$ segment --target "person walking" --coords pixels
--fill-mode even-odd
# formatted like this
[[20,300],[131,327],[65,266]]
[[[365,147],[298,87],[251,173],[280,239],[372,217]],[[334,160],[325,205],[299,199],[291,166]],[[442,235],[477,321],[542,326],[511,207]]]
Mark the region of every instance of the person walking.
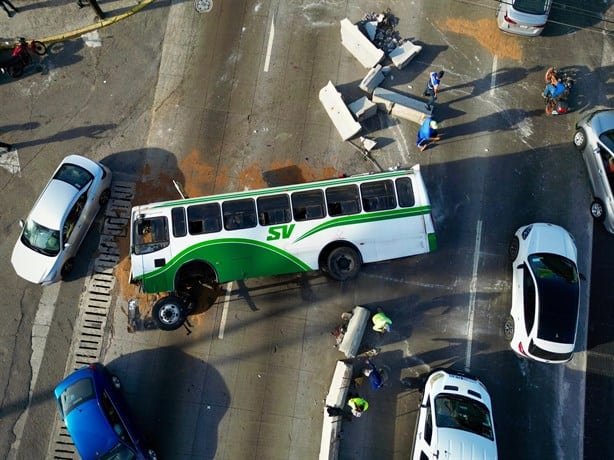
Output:
[[425,119],[420,128],[417,134],[416,144],[421,151],[423,151],[433,142],[440,140],[440,136],[438,132],[438,123],[430,117]]
[[363,413],[367,411],[369,406],[368,402],[364,399],[358,396],[355,396],[348,400],[348,406],[350,406],[352,413],[355,417],[361,417]]
[[425,108],[430,111],[433,107],[434,103],[438,96],[439,87],[442,79],[445,73],[446,72],[442,70],[438,72],[431,72],[424,92],[424,96],[430,96],[429,103],[425,104]]
[[382,334],[390,331],[391,326],[392,322],[390,318],[386,316],[384,312],[379,308],[378,311],[372,318],[373,326],[373,330]]
[[[0,0],[0,2],[2,5],[2,7],[10,19],[15,13],[19,12],[19,10],[10,2],[10,0]],[[7,4],[13,11],[14,12],[9,11],[9,9],[7,8]]]

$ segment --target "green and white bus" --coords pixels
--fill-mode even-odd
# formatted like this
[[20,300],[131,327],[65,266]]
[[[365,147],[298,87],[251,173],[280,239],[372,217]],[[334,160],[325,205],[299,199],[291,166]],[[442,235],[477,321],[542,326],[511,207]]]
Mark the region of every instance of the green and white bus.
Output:
[[411,168],[339,178],[314,182],[154,203],[133,207],[131,217],[131,282],[140,284],[145,293],[171,293],[154,304],[153,316],[160,327],[169,330],[181,326],[185,318],[186,300],[194,283],[211,285],[249,278],[321,270],[336,280],[346,280],[356,276],[362,264],[426,253],[436,249],[436,240],[429,199],[418,164]]

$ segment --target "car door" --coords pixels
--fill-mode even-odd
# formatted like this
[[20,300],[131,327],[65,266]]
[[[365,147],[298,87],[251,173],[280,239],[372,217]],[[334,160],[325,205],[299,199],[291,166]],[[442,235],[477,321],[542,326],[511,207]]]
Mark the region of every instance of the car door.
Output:
[[86,190],[75,202],[67,216],[62,229],[62,237],[63,247],[65,251],[64,259],[66,260],[74,255],[77,251],[89,227],[88,216],[86,210],[88,195]]
[[431,399],[429,394],[424,403],[420,407],[415,436],[412,460],[420,460],[431,459],[433,454],[432,450],[434,427],[433,412],[431,406]]
[[606,208],[610,210],[614,209],[614,199],[612,193],[612,184],[614,181],[614,158],[608,150],[602,146],[597,147],[594,152],[594,153],[600,166],[599,172],[599,176],[601,192],[600,197],[606,206]]

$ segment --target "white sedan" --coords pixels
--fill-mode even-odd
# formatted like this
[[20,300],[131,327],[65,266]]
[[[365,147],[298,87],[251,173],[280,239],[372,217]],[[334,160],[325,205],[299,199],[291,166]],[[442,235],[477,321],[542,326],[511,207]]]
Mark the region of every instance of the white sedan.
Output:
[[552,224],[542,223],[535,223],[519,228],[513,237],[509,250],[513,275],[511,312],[505,323],[504,333],[512,348],[520,356],[547,363],[564,363],[571,359],[574,351],[579,313],[580,286],[577,265],[577,250],[572,236],[563,228]]
[[490,395],[481,381],[474,377],[464,373],[449,369],[447,370],[437,370],[430,374],[425,384],[415,432],[412,460],[470,460],[481,459],[496,460],[498,456],[496,442]]
[[22,232],[14,247],[11,259],[12,266],[20,277],[32,283],[47,285],[57,282],[71,271],[76,254],[99,210],[106,205],[110,197],[111,172],[106,166],[81,156],[72,155],[65,158],[58,167],[33,207],[25,221],[20,221]]

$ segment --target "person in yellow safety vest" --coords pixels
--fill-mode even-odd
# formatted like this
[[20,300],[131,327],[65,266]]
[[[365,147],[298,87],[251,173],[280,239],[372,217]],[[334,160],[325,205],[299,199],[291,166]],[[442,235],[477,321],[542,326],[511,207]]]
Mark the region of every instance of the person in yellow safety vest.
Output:
[[380,309],[372,318],[373,326],[373,330],[377,332],[382,333],[389,332],[392,323],[391,319],[386,316]]
[[369,405],[367,401],[357,396],[352,398],[347,402],[350,407],[354,416],[359,417],[368,410]]

